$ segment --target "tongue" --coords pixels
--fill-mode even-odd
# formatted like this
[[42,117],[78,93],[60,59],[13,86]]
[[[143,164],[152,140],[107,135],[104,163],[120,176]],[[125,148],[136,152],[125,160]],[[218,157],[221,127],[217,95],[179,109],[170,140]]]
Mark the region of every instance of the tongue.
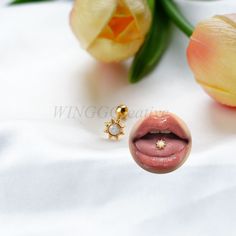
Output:
[[[183,140],[172,134],[149,134],[144,137],[136,141],[135,142],[136,148],[142,153],[149,156],[164,157],[168,157],[183,150],[186,145],[186,141]],[[165,141],[166,145],[163,149],[158,149],[156,145],[156,143],[160,140],[161,140]]]

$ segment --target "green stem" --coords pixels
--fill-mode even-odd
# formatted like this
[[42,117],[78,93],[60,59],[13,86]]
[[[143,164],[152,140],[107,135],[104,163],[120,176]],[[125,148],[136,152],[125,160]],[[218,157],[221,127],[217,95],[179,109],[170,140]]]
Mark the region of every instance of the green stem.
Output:
[[169,17],[178,28],[189,37],[191,36],[194,30],[194,28],[182,14],[175,4],[174,4],[172,0],[161,0],[163,6],[166,12]]

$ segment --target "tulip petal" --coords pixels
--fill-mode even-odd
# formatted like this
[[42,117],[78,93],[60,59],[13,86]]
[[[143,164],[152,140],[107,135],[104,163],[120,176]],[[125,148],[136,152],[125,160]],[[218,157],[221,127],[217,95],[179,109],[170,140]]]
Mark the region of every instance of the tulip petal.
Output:
[[124,43],[128,43],[134,40],[138,39],[142,39],[143,37],[142,38],[139,30],[138,30],[136,25],[135,22],[132,22],[119,36],[117,39],[117,42]]
[[135,54],[141,46],[144,41],[146,34],[150,27],[152,16],[146,0],[76,0],[71,15],[71,26],[76,36],[80,41],[83,47],[97,59],[106,62],[116,62],[127,59]]
[[191,38],[187,53],[189,64],[195,75],[197,81],[208,93],[212,97],[219,102],[231,106],[236,106],[236,26],[235,21],[231,21],[234,18],[225,16],[216,16],[208,20],[202,22],[198,24]]
[[149,7],[146,0],[124,0],[127,6],[130,10],[134,18],[135,18],[136,24],[140,31],[141,32],[142,32],[144,36],[148,31],[150,27],[152,18],[151,13],[152,12],[145,10]]
[[236,105],[235,100],[236,102],[236,94],[233,94],[232,92],[220,89],[221,88],[216,88],[211,85],[203,84],[202,82],[198,81],[198,82],[211,97],[215,100],[221,103],[222,104],[229,106],[235,107]]
[[103,30],[99,36],[101,38],[105,38],[115,41],[113,42],[124,43],[128,43],[132,41],[143,37],[143,36],[137,27],[135,20],[130,11],[124,3],[120,0],[118,4],[117,8],[113,16],[107,25]]
[[109,23],[108,23],[110,27],[114,33],[115,38],[116,37],[124,31],[133,20],[133,17],[131,16],[127,16],[129,17],[113,17]]
[[90,45],[96,38],[100,34],[102,30],[108,23],[115,11],[117,6],[117,0],[110,0],[106,1],[96,0],[89,0],[76,0],[73,8],[71,14],[70,23],[75,35],[79,38],[82,45],[86,50]]
[[92,44],[89,48],[88,50],[93,56],[99,60],[101,60],[104,62],[110,62],[112,57],[112,62],[118,62],[124,60],[129,57],[130,57],[135,54],[138,50],[144,39],[138,39],[133,41],[129,43],[115,43],[111,40],[103,38],[97,38]]

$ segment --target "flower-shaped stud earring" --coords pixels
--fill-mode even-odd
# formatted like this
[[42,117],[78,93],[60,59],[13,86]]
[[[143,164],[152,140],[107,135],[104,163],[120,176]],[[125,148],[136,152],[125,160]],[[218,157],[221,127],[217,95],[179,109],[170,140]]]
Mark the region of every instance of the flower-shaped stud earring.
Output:
[[126,120],[126,119],[128,115],[128,107],[125,105],[119,105],[116,109],[116,116],[115,120],[113,117],[110,121],[106,122],[105,123],[105,129],[104,131],[107,135],[108,133],[108,138],[112,140],[118,140],[120,136],[124,135],[124,129],[125,127],[122,121]]

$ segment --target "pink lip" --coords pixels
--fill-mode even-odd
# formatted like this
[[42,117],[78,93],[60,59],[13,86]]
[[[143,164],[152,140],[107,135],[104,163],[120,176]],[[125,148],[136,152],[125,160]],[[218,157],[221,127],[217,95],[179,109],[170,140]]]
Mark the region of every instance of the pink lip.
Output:
[[[136,162],[144,169],[151,172],[158,173],[165,173],[170,172],[176,169],[182,165],[185,161],[191,149],[191,136],[189,131],[187,127],[183,121],[176,116],[170,113],[164,112],[154,112],[147,117],[139,121],[136,125],[131,133],[130,138],[130,150],[133,157]],[[159,150],[156,146],[156,142],[160,139],[166,141],[166,146],[163,150]],[[164,132],[168,132],[171,134],[163,134],[163,130]]]

